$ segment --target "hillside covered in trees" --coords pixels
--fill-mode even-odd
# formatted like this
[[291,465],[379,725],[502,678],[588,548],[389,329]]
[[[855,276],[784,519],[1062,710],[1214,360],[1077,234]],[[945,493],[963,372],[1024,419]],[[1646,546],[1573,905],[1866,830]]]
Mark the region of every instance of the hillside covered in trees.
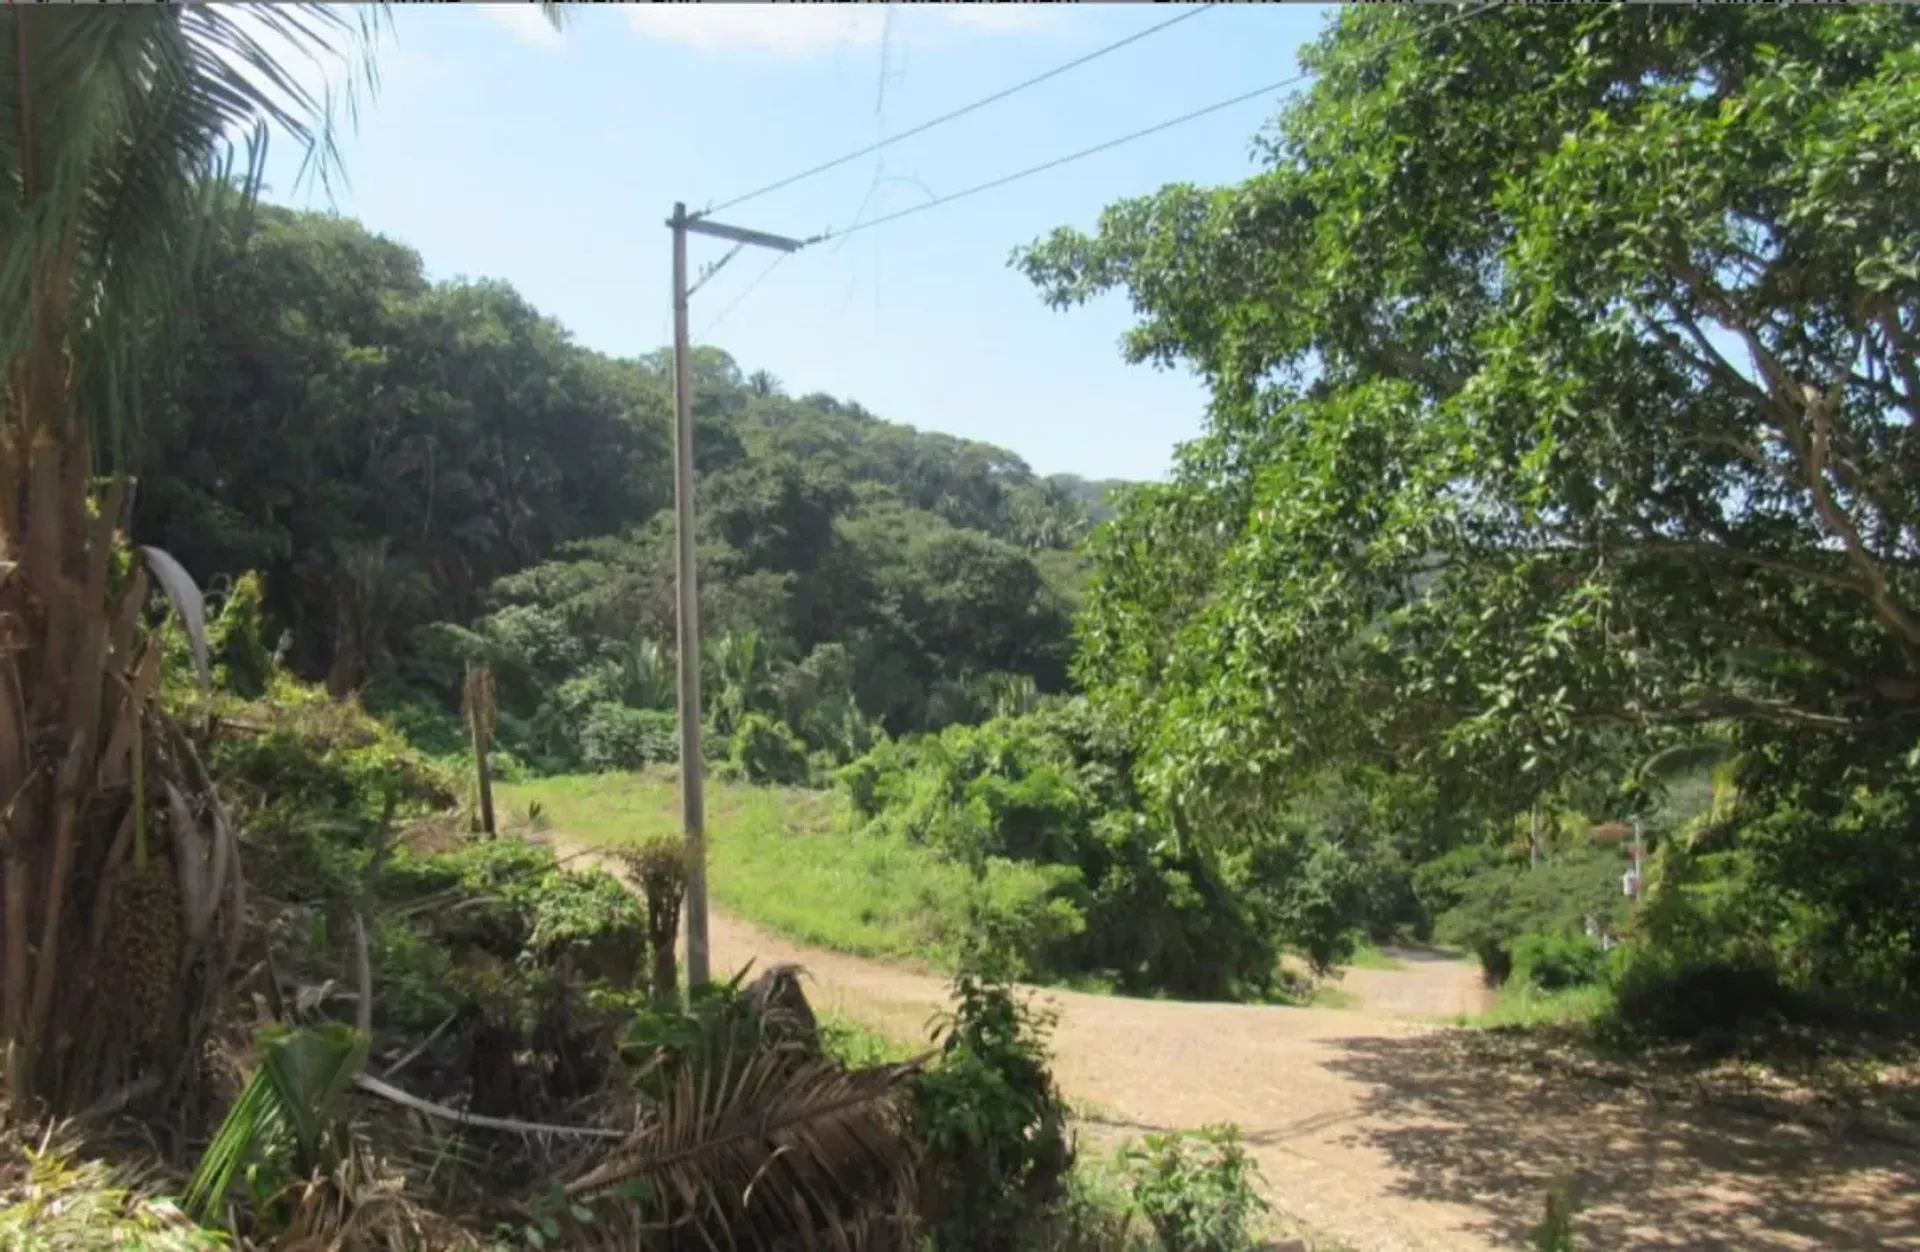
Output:
[[[1724,1155],[1756,1175],[1760,1137],[1675,1119],[1708,1090],[1579,1069],[1576,1051],[1801,1090],[1910,1146],[1920,955],[1920,12],[1910,8],[1351,6],[1303,55],[1313,79],[1259,139],[1262,170],[1233,187],[1167,186],[1021,248],[1013,263],[1051,305],[1130,297],[1129,359],[1193,368],[1212,393],[1208,424],[1163,483],[1133,486],[1037,475],[1007,450],[912,430],[699,349],[693,359],[707,744],[720,769],[709,848],[671,821],[674,722],[668,360],[592,353],[500,282],[428,280],[417,255],[348,221],[251,204],[263,118],[328,151],[316,100],[285,97],[269,52],[208,6],[0,7],[0,156],[11,176],[0,279],[9,385],[0,412],[0,1130],[0,1225],[61,1246],[109,1246],[95,1214],[180,1234],[179,1246],[315,1247],[796,1246],[1133,1251],[1136,1215],[1158,1249],[1255,1247],[1255,1173],[1232,1127],[1152,1136],[1119,1155],[1125,1197],[1095,1194],[1021,979],[1162,998],[1302,1002],[1370,940],[1457,945],[1500,990],[1490,1023],[1555,1026],[1502,1052],[1430,1023],[1389,1032],[1444,1066],[1393,1092],[1416,1053],[1329,1031],[1309,1051],[1272,1049],[1264,1008],[1187,1009],[1178,1056],[1204,1055],[1228,1013],[1251,1025],[1261,1066],[1230,1081],[1276,1089],[1267,1062],[1345,1072],[1355,1111],[1337,1129],[1391,1158],[1376,1191],[1505,1207],[1547,1164],[1626,1163],[1606,1203],[1652,1239],[1678,1201],[1805,1238],[1810,1176],[1834,1208],[1910,1207],[1910,1154],[1874,1199],[1836,1190],[1838,1149],[1796,1134],[1779,1207],[1663,1164],[1660,1193],[1640,1163]],[[954,1006],[926,1055],[812,1013],[790,965],[682,991],[676,945],[690,872],[724,866],[724,904],[788,937],[946,969]],[[151,1177],[188,1178],[179,1209],[62,1164],[49,1115],[108,1125]],[[1484,1151],[1548,1104],[1576,1119],[1604,1085],[1657,1112],[1637,1142],[1594,1122],[1534,1159]],[[510,821],[475,821],[460,713],[495,718]],[[353,24],[322,5],[278,29],[299,48],[354,43]],[[1138,1092],[1140,1007],[1094,996]],[[1534,1246],[1571,1247],[1572,1197],[1556,1188]],[[1164,1085],[1231,1101],[1228,1074],[1200,1083],[1171,1063]],[[1475,1072],[1504,1065],[1526,1080],[1483,1099]]]
[[[629,766],[671,755],[673,610],[670,353],[619,361],[584,349],[501,282],[429,282],[416,253],[338,218],[263,207],[222,237],[178,368],[154,390],[168,399],[147,425],[132,529],[214,586],[252,570],[264,576],[264,615],[292,671],[364,698],[434,748],[453,748],[460,677],[468,659],[490,663],[498,675],[504,748],[543,770]],[[848,760],[882,728],[894,734],[937,728],[1064,685],[1083,564],[1074,552],[1112,485],[1038,477],[1010,451],[889,423],[829,395],[790,396],[766,373],[745,374],[724,352],[702,347],[693,353],[703,633],[710,639],[710,699],[725,734],[748,716],[781,747]]]

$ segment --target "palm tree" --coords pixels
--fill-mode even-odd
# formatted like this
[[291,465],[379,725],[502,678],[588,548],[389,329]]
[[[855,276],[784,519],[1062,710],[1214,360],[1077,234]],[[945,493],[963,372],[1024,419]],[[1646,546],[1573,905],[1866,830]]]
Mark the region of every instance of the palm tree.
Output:
[[[253,199],[269,134],[276,130],[305,144],[324,173],[333,157],[327,108],[288,73],[284,59],[368,44],[371,26],[323,6],[0,8],[0,160],[8,170],[0,207],[0,341],[7,359],[0,411],[0,903],[0,1021],[12,1107],[76,1108],[137,1079],[179,1095],[238,941],[243,886],[235,847],[189,733],[160,714],[154,699],[161,654],[158,633],[141,628],[149,577],[119,532],[131,490],[124,457],[140,408],[139,382],[156,364],[218,213]],[[164,554],[146,552],[146,563],[196,633],[201,607],[193,581]]]

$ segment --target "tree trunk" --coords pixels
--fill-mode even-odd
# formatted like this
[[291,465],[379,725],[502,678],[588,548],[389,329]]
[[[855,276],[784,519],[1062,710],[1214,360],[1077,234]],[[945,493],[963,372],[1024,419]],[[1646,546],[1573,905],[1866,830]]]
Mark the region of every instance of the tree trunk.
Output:
[[465,685],[465,696],[476,774],[478,814],[482,831],[489,839],[497,835],[497,830],[489,761],[490,742],[495,712],[493,678],[490,668],[469,665]]
[[[0,839],[5,847],[0,913],[0,1032],[5,1036],[7,1089],[14,1112],[73,1110],[135,1080],[157,1078],[164,1098],[177,1099],[197,1069],[199,1044],[237,947],[241,890],[238,854],[192,740],[161,713],[156,700],[163,659],[159,634],[140,629],[149,577],[115,529],[127,488],[117,479],[92,511],[83,474],[88,451],[78,422],[35,420],[49,398],[16,386],[0,446],[0,500],[22,502],[0,516]],[[5,455],[24,441],[33,450],[25,459]]]
[[489,762],[489,745],[477,718],[471,718],[480,822],[483,833],[492,838],[497,832]]

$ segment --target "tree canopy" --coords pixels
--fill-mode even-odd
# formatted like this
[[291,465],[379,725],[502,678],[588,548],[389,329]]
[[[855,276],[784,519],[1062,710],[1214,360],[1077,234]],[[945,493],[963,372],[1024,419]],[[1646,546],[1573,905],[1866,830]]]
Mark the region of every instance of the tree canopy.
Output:
[[[221,218],[205,298],[143,444],[134,533],[165,547],[206,581],[258,569],[265,577],[265,613],[295,671],[392,708],[421,700],[453,708],[463,660],[484,660],[501,669],[509,744],[558,768],[582,764],[577,733],[587,710],[553,703],[568,681],[626,666],[641,643],[673,649],[669,352],[621,361],[585,349],[502,282],[431,282],[415,252],[340,218],[262,207],[249,219]],[[704,629],[714,638],[756,636],[770,684],[826,646],[810,674],[844,673],[860,716],[897,733],[982,715],[1009,674],[1057,691],[1066,681],[1070,608],[1082,575],[1074,550],[1090,525],[1086,487],[1042,478],[1002,448],[883,422],[857,405],[820,394],[793,398],[767,373],[748,374],[715,347],[692,353]],[[630,705],[640,687],[599,685],[588,704]],[[671,709],[670,692],[647,697],[647,708]]]
[[1267,169],[1237,187],[1175,186],[1109,207],[1091,235],[1062,229],[1015,258],[1056,306],[1125,291],[1141,319],[1125,340],[1130,359],[1192,366],[1212,388],[1210,430],[1182,451],[1172,483],[1142,488],[1100,537],[1081,631],[1080,678],[1143,736],[1143,782],[1157,803],[1191,815],[1250,816],[1329,762],[1373,762],[1511,813],[1591,769],[1704,733],[1740,750],[1742,805],[1719,837],[1756,894],[1726,915],[1758,933],[1820,935],[1830,965],[1920,981],[1910,883],[1920,866],[1912,756],[1920,710],[1920,361],[1920,16],[1905,8],[1528,8],[1463,19],[1435,8],[1346,9],[1304,59],[1318,77],[1260,139]]
[[1920,579],[1914,424],[1920,417],[1920,172],[1917,19],[1901,9],[1658,12],[1611,8],[1515,11],[1441,28],[1439,11],[1370,9],[1346,13],[1306,58],[1320,80],[1262,139],[1270,169],[1237,188],[1175,187],[1109,208],[1093,236],[1061,230],[1020,260],[1056,304],[1124,289],[1143,318],[1126,342],[1133,359],[1191,363],[1213,387],[1212,430],[1184,452],[1174,484],[1146,489],[1102,546],[1082,655],[1087,678],[1148,708],[1170,761],[1168,788],[1259,778],[1307,758],[1353,751],[1401,762],[1550,779],[1606,734],[1720,720],[1849,734],[1912,733]]

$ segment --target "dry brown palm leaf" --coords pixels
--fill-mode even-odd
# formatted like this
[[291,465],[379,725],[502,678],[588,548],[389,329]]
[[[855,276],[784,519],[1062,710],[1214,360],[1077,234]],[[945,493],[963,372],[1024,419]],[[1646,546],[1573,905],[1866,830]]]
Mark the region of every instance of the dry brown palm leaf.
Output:
[[906,1101],[924,1060],[854,1071],[790,1047],[747,1047],[717,1038],[701,1055],[678,1066],[665,1098],[640,1130],[566,1190],[572,1197],[599,1197],[594,1231],[575,1234],[602,1246],[737,1249],[881,1247],[880,1230],[901,1231],[912,1212],[920,1147],[909,1126]]

